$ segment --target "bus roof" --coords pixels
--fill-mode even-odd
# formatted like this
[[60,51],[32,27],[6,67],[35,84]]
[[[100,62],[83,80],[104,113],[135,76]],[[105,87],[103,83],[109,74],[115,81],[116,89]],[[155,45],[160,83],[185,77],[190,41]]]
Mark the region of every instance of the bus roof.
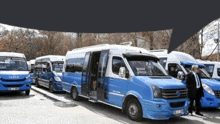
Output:
[[35,64],[35,61],[37,60],[33,59],[29,61],[30,63],[31,64]]
[[64,61],[65,59],[65,57],[64,56],[56,55],[45,55],[47,56],[43,56],[36,58],[35,62],[40,62],[38,61],[45,62],[49,61],[53,62],[60,61]]
[[109,44],[99,44],[101,45],[97,45],[85,47],[74,49],[72,51],[68,51],[66,55],[66,59],[75,58],[84,57],[86,52],[93,51],[109,50],[108,49],[110,50],[110,54],[114,54],[119,55],[119,54],[132,52],[132,53],[136,52],[137,53],[145,53],[150,54],[150,52],[143,48],[136,47],[127,45],[123,45]]
[[152,54],[160,58],[167,58],[168,56],[168,51],[165,49],[161,49],[159,50],[150,50],[151,54]]
[[199,62],[203,64],[211,64],[220,65],[220,62],[216,61],[203,60],[197,60],[197,62]]
[[196,59],[192,56],[186,53],[177,51],[172,51],[172,52],[168,54],[167,51],[168,50],[157,50],[159,51],[153,50],[155,51],[150,52],[160,58],[162,58],[166,57],[168,62],[171,63],[178,63],[184,65],[188,65],[190,66],[195,64],[199,66],[200,67],[204,67],[204,65],[200,62],[196,61]]
[[7,57],[18,57],[25,58],[25,55],[22,53],[8,52],[0,52],[0,56]]

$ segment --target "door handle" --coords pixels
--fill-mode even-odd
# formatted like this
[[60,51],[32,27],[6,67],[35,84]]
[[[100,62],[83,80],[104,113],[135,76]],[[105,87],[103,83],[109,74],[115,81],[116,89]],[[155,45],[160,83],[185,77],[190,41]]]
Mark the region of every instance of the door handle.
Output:
[[113,81],[114,79],[115,78],[110,78],[110,81]]

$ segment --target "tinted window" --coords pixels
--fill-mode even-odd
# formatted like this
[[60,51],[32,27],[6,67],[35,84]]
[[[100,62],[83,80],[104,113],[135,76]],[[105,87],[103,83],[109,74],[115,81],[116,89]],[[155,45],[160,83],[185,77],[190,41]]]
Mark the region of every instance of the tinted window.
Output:
[[217,73],[219,77],[220,75],[220,68],[217,68]]
[[84,58],[73,58],[75,59],[70,59],[66,61],[66,72],[82,72],[82,67],[84,60]]
[[170,76],[177,78],[178,72],[181,71],[183,72],[182,67],[181,69],[180,65],[173,63],[169,64],[168,65],[168,72]]
[[113,57],[112,64],[112,72],[115,74],[119,75],[119,71],[120,67],[126,67],[124,62],[121,57]]

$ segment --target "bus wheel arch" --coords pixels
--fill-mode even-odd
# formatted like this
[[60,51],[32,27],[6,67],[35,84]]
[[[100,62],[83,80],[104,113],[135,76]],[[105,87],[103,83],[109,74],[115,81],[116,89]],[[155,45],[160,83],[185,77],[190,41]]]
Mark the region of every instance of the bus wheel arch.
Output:
[[[133,95],[129,95],[125,97],[122,108],[122,112],[127,114],[128,116],[131,120],[140,121],[142,119],[143,115],[142,107],[139,100],[137,96]],[[134,108],[135,108],[137,109],[137,114],[134,116],[133,117],[129,111]]]

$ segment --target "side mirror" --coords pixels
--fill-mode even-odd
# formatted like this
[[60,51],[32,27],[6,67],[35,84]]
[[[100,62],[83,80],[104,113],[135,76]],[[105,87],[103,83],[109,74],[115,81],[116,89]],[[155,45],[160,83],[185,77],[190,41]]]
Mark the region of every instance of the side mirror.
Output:
[[120,67],[119,72],[119,77],[124,78],[128,78],[129,76],[128,70],[127,72],[125,67]]
[[185,76],[183,72],[184,71],[178,71],[177,78],[177,79],[182,80],[186,77]]

